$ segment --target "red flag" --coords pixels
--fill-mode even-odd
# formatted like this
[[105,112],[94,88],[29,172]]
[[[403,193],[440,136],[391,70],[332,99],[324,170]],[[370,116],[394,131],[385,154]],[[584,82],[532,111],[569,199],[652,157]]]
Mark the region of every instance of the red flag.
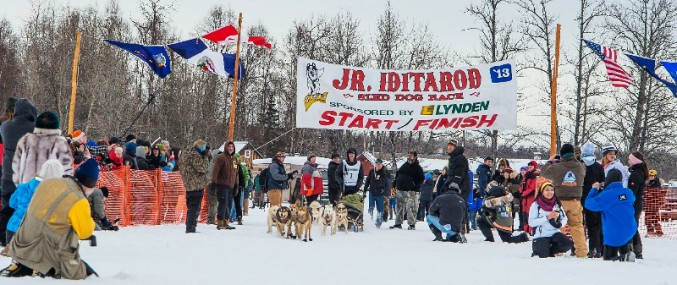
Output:
[[[236,43],[237,39],[238,30],[232,25],[228,25],[204,35],[203,38],[222,45],[229,43]],[[248,36],[243,33],[241,36],[241,42],[269,48],[273,46],[266,41],[265,37],[261,36]]]

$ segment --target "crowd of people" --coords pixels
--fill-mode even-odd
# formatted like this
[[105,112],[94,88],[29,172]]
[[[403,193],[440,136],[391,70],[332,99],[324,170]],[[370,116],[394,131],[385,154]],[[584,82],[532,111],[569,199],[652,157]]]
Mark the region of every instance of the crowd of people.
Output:
[[[629,167],[625,167],[617,158],[618,151],[614,146],[603,147],[601,160],[595,158],[596,148],[589,142],[579,148],[566,144],[542,166],[533,161],[516,172],[507,159],[500,159],[496,169],[490,156],[473,172],[470,168],[462,146],[454,139],[447,144],[448,164],[441,171],[425,172],[419,163],[417,151],[408,152],[406,162],[390,172],[381,159],[376,159],[373,167],[366,173],[355,148],[347,149],[345,160],[337,153],[332,154],[327,172],[329,201],[333,206],[351,201],[361,205],[368,195],[368,214],[378,227],[390,220],[395,220],[390,229],[402,229],[406,220],[408,230],[415,230],[417,221],[425,221],[437,241],[466,242],[466,233],[479,229],[487,242],[494,242],[493,228],[504,243],[520,243],[532,240],[532,255],[543,258],[561,255],[569,251],[577,257],[629,261],[643,257],[642,242],[637,229],[642,210],[646,212],[648,235],[662,236],[663,232],[657,218],[661,200],[665,196],[655,170],[650,170],[642,152],[632,152],[628,157]],[[109,221],[105,215],[103,200],[109,195],[106,188],[96,188],[100,171],[114,171],[126,166],[135,170],[179,171],[186,190],[187,217],[185,233],[195,233],[205,189],[209,205],[207,221],[218,229],[233,230],[235,222],[241,226],[249,208],[249,197],[253,194],[253,207],[280,206],[290,180],[297,179],[289,202],[313,203],[325,192],[315,155],[309,155],[299,175],[285,169],[285,152],[278,152],[267,167],[255,173],[240,157],[233,142],[225,142],[223,150],[213,149],[203,140],[197,140],[183,149],[170,147],[168,140],[154,143],[128,135],[122,140],[116,137],[95,142],[80,130],[63,136],[58,115],[50,111],[39,112],[30,100],[10,98],[5,105],[5,113],[0,120],[0,154],[2,158],[0,225],[0,244],[4,247],[1,254],[13,258],[12,264],[0,272],[1,276],[49,276],[58,278],[81,279],[96,273],[78,254],[80,240],[88,240],[95,246],[94,230],[117,230],[116,221]],[[566,227],[570,230],[571,240],[561,231]]]

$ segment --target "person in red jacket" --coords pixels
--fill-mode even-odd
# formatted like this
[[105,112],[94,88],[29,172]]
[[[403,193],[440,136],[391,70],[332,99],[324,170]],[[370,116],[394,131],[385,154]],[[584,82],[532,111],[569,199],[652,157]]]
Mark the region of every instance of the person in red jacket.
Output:
[[[539,175],[538,162],[531,160],[528,165],[528,169],[522,180],[521,184],[520,193],[520,206],[523,221],[527,221],[529,216],[529,211],[532,204],[536,197],[537,179]],[[531,228],[528,223],[524,223],[524,228],[522,229],[526,232],[531,233]]]
[[320,173],[317,168],[318,164],[316,162],[316,156],[311,154],[308,158],[302,169],[301,173],[302,175],[301,179],[302,185],[301,190],[301,194],[306,197],[306,201],[308,205],[314,201],[316,201],[323,192],[323,186],[322,177]]

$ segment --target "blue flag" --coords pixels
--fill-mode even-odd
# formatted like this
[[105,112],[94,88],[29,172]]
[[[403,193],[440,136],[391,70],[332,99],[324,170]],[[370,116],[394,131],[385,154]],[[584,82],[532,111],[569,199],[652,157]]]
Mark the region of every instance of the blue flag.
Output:
[[[643,69],[651,76],[657,80],[665,85],[673,94],[673,96],[677,97],[677,84],[661,78],[656,74],[656,61],[653,59],[635,55],[630,54],[626,54],[630,59]],[[674,69],[671,73],[669,68],[673,68],[677,69],[677,63],[674,63],[674,66],[669,64],[671,63],[663,61],[663,65],[670,74],[677,81],[677,76]],[[668,65],[664,64],[668,63]]]
[[[197,38],[170,44],[167,46],[182,57],[187,59],[188,62],[196,66],[203,71],[225,77],[230,77],[232,78],[235,73],[235,54],[223,54],[210,50],[204,42]],[[238,79],[244,78],[245,70],[241,62],[240,62]]]
[[677,62],[663,61],[661,61],[661,63],[666,70],[676,83],[677,83]]
[[120,42],[111,40],[104,40],[110,44],[116,46],[131,53],[148,64],[152,71],[162,79],[171,73],[170,62],[170,58],[166,50],[163,46],[148,46],[137,44]]

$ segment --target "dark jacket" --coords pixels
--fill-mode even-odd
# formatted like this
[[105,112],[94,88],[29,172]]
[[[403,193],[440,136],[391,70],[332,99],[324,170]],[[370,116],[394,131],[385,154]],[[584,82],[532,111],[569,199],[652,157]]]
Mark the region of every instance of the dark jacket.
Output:
[[636,198],[634,204],[634,208],[636,213],[641,213],[643,206],[643,198],[646,186],[646,180],[649,178],[645,176],[644,170],[641,164],[631,166],[629,169],[630,173],[628,184],[628,188],[631,189]]
[[421,188],[420,201],[432,201],[433,199],[433,191],[435,184],[435,182],[433,178],[425,180]]
[[0,133],[3,139],[4,149],[2,169],[2,180],[12,180],[13,175],[12,164],[18,142],[25,134],[33,132],[37,115],[37,110],[30,100],[26,99],[18,99],[14,109],[14,118],[10,121],[3,122],[0,128]]
[[416,160],[412,163],[406,162],[400,167],[396,173],[396,186],[397,190],[404,191],[414,191],[419,192],[421,188],[422,184],[424,180],[424,175],[422,167],[420,165],[418,160]]
[[343,184],[343,180],[342,176],[337,175],[337,171],[341,164],[338,164],[332,161],[330,161],[328,165],[327,175],[328,177],[328,188],[333,190],[337,190],[340,189],[342,184]]
[[126,148],[124,153],[123,156],[123,165],[129,165],[131,169],[138,169],[138,167],[136,161],[136,149],[128,149]]
[[450,225],[452,230],[457,233],[461,232],[463,219],[467,214],[467,208],[466,203],[462,197],[460,197],[459,193],[453,190],[449,190],[438,196],[432,203],[429,210],[430,215],[440,217],[440,225]]
[[390,193],[389,192],[392,178],[391,177],[385,166],[378,171],[375,170],[375,168],[370,171],[367,177],[365,184],[365,191],[369,191],[370,195],[375,196],[382,196]]
[[558,162],[548,161],[541,170],[540,175],[541,176],[552,181],[555,189],[555,194],[560,200],[581,199],[584,179],[586,170],[584,164],[574,158],[567,158]]
[[447,173],[447,184],[454,182],[458,184],[461,190],[461,197],[467,201],[469,194],[471,186],[471,182],[468,177],[469,167],[468,160],[463,153],[464,153],[464,149],[462,146],[458,146],[453,152],[449,154],[449,159]]
[[585,201],[591,189],[593,184],[597,182],[601,184],[604,183],[605,177],[604,170],[601,164],[594,162],[594,163],[586,167],[586,172],[583,185],[583,195],[581,198],[581,204],[585,207]]
[[287,180],[289,180],[289,176],[286,172],[284,165],[274,158],[272,162],[269,166],[269,170],[268,175],[266,189],[269,190],[275,189],[279,189],[283,190],[288,188],[287,184]]
[[483,163],[478,166],[476,170],[476,174],[478,178],[478,182],[480,197],[476,198],[481,198],[485,196],[486,188],[488,184],[491,180],[492,175],[491,170],[489,166]]

